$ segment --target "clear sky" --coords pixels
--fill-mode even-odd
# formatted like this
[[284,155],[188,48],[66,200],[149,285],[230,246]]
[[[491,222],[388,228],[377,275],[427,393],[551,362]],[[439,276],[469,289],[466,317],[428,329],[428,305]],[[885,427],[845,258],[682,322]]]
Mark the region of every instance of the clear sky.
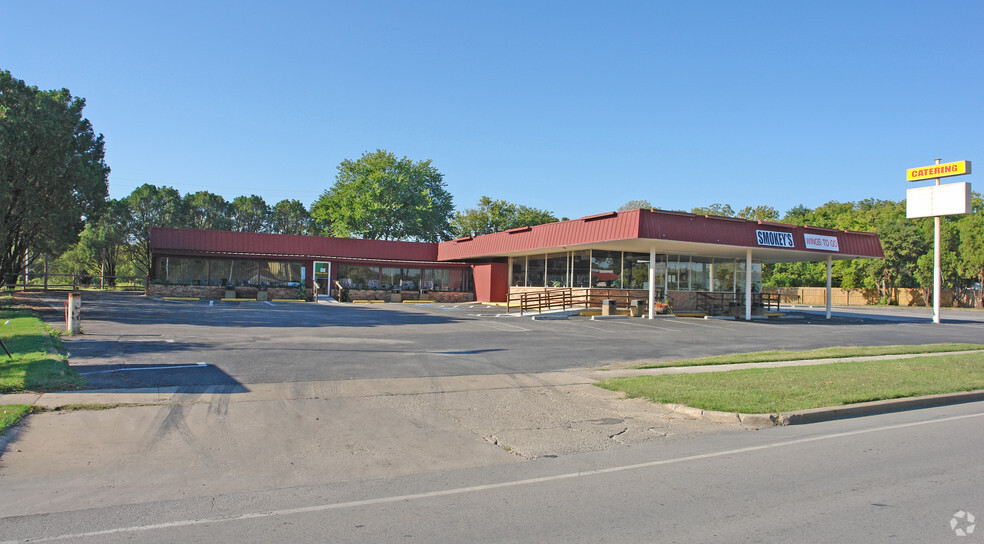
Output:
[[183,194],[206,189],[228,198],[256,193],[270,204],[289,197],[309,205],[334,182],[337,164],[378,148],[417,160],[430,159],[442,173],[458,208],[472,207],[482,194],[536,207],[573,218],[614,209],[631,199],[647,199],[659,208],[687,210],[720,201],[735,208],[766,203],[783,212],[799,203],[813,208],[829,200],[904,199],[904,169],[943,160],[984,160],[984,5],[983,1],[565,2],[250,2],[0,1],[0,68],[41,89],[65,87],[87,100],[85,114],[106,139],[111,197],[121,198],[143,183],[174,186]]

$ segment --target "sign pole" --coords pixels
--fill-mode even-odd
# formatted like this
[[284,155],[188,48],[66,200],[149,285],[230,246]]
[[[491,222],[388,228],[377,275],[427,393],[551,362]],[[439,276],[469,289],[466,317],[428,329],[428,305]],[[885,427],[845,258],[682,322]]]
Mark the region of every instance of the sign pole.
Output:
[[[940,317],[941,281],[941,216],[938,215],[934,217],[934,273],[933,280],[934,284],[933,293],[933,323],[939,324],[941,321]],[[941,185],[940,178],[936,178],[934,183],[938,186]],[[939,166],[941,159],[937,158],[934,163]]]

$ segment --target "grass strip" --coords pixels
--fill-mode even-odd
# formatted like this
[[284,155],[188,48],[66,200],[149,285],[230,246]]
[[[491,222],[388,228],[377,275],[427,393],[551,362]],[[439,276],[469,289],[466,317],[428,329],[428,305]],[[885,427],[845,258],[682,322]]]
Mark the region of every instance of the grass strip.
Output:
[[942,343],[940,344],[873,346],[840,346],[804,351],[796,351],[776,350],[722,355],[645,364],[634,367],[640,369],[749,363],[791,361],[817,359],[910,354],[926,354],[956,351],[984,350],[983,344]]
[[0,405],[0,437],[9,428],[18,423],[24,417],[32,411],[32,407],[28,405],[12,404],[10,405]]
[[852,404],[862,402],[984,389],[984,353],[953,355],[931,355],[913,358],[825,364],[794,367],[751,369],[709,373],[613,378],[597,382],[598,387],[626,393],[627,397],[640,397],[662,404],[680,404],[697,408],[727,412],[776,414],[787,411]]
[[4,308],[0,310],[0,336],[14,358],[8,358],[5,353],[0,352],[0,393],[8,393],[30,391],[41,392],[78,389],[83,383],[83,378],[69,367],[60,342],[54,331],[28,310]]

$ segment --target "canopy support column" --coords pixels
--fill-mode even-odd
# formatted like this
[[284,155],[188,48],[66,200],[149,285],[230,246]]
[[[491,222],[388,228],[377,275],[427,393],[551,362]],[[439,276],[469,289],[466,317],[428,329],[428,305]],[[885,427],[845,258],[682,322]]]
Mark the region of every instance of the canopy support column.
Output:
[[752,313],[752,251],[749,247],[746,251],[745,282],[745,320],[750,322]]
[[649,275],[648,312],[648,319],[654,319],[655,315],[655,280],[656,258],[656,249],[654,245],[650,249]]
[[831,305],[832,283],[832,256],[828,254],[826,264],[826,319],[831,319]]

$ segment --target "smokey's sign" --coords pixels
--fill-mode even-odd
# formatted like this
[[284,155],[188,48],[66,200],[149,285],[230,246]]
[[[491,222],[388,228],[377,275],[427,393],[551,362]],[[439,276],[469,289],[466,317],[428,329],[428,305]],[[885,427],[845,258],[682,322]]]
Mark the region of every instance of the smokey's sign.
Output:
[[794,239],[791,233],[775,231],[756,230],[757,245],[764,246],[788,248],[795,248]]

